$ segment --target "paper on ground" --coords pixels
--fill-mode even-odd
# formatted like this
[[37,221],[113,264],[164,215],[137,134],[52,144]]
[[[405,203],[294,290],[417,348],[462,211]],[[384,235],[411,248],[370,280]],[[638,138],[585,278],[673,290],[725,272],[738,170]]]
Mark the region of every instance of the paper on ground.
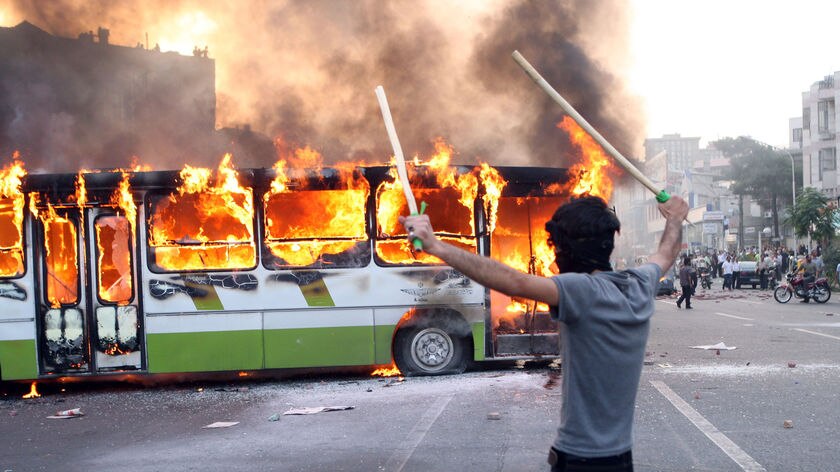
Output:
[[239,424],[239,422],[214,422],[214,423],[204,426],[203,429],[220,428],[224,428],[233,426]]
[[711,345],[690,346],[694,349],[717,350],[733,350],[737,348],[733,346],[726,346],[724,342],[721,342],[713,345]]
[[55,414],[47,417],[49,419],[65,419],[79,417],[84,416],[84,413],[82,413],[80,408],[75,408],[75,409],[60,411]]
[[356,408],[353,406],[324,406],[322,407],[312,407],[296,408],[290,409],[283,413],[283,415],[306,415],[315,414],[323,412],[333,411],[350,410]]

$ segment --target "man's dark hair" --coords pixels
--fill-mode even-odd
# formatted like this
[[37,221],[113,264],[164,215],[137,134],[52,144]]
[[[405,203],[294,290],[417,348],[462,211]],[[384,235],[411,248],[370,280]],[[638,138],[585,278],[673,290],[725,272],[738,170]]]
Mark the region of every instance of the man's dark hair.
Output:
[[683,259],[683,264],[687,266],[691,264],[691,260],[689,256],[685,256]]
[[613,210],[609,208],[604,200],[595,196],[583,196],[572,200],[558,208],[550,220],[544,225],[549,235],[549,244],[555,248],[557,264],[561,272],[578,272],[589,273],[595,270],[608,271],[612,269],[608,259],[613,250],[615,232],[620,230],[620,223]]

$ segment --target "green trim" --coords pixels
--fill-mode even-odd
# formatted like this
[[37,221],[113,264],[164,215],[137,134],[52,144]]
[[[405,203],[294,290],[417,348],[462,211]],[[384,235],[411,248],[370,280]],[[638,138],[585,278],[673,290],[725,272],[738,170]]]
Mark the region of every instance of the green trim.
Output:
[[254,370],[263,368],[263,337],[260,330],[235,331],[184,333],[146,334],[148,362],[149,373],[188,372],[239,370]]
[[325,307],[331,307],[335,306],[334,300],[332,298],[328,288],[322,278],[320,278],[308,284],[300,286],[301,291],[308,305],[308,306]]
[[[367,365],[374,365],[374,329],[370,326],[355,326],[351,327],[303,328],[264,331],[265,347],[265,363],[267,368]],[[387,362],[390,362],[390,343],[388,343],[389,354]]]
[[0,341],[0,370],[1,380],[34,379],[38,377],[38,372],[36,348],[35,340],[20,340]]
[[205,310],[220,311],[225,309],[213,284],[200,284],[184,279],[184,284],[187,286],[206,293],[204,296],[195,296],[191,297],[197,310]]
[[474,360],[478,361],[485,360],[485,338],[484,334],[485,326],[484,322],[480,322],[472,324],[472,332],[474,348]]
[[375,349],[374,364],[388,364],[392,362],[392,350],[393,338],[395,334],[396,325],[378,325],[374,327],[374,339]]

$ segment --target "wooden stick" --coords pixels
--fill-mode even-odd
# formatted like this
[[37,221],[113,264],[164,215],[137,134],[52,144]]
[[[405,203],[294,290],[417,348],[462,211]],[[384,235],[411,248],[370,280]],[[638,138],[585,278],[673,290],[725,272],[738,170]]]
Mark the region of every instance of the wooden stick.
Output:
[[393,148],[395,156],[398,175],[411,214],[418,214],[417,203],[410,186],[404,157],[398,137],[395,128],[383,86],[379,85],[375,90],[387,132]]
[[661,203],[667,201],[670,196],[663,189],[659,189],[652,181],[643,174],[626,158],[616,149],[575,110],[536,70],[518,51],[514,51],[512,55],[517,64],[557,103],[561,106],[568,115],[609,153],[622,167],[642,184],[655,194],[657,200]]

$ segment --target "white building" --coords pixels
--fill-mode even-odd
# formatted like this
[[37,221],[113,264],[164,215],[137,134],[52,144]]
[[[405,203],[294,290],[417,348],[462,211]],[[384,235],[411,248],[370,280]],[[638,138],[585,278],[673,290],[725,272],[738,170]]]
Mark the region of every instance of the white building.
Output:
[[790,140],[792,149],[797,149],[801,143],[803,166],[803,186],[818,188],[831,198],[840,197],[840,180],[837,173],[837,158],[838,138],[837,134],[838,112],[836,104],[840,95],[840,72],[836,72],[815,83],[807,91],[802,93],[802,112],[801,123],[796,119],[790,120]]

